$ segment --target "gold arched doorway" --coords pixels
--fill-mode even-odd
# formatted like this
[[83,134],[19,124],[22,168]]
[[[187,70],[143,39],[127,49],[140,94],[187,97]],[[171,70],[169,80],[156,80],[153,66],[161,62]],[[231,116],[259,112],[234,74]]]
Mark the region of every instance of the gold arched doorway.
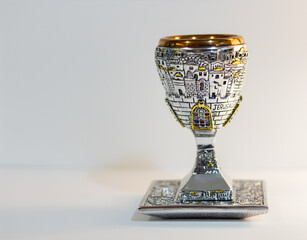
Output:
[[213,129],[213,123],[211,111],[209,107],[205,105],[204,101],[199,101],[198,104],[193,107],[191,113],[191,121],[192,129],[199,130],[208,130]]

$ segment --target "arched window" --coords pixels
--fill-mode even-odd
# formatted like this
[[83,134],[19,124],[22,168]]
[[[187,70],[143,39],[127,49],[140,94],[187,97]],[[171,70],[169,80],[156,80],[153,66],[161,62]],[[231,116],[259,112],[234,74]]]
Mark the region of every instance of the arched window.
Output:
[[206,130],[213,129],[213,124],[211,111],[209,107],[205,105],[203,101],[199,101],[192,109],[191,114],[191,121],[192,129],[199,130]]
[[193,75],[191,71],[187,71],[187,76],[185,77],[192,79],[193,77]]
[[200,90],[203,91],[204,89],[204,83],[202,81],[200,84]]
[[183,95],[183,92],[180,88],[179,91],[178,89],[179,95]]

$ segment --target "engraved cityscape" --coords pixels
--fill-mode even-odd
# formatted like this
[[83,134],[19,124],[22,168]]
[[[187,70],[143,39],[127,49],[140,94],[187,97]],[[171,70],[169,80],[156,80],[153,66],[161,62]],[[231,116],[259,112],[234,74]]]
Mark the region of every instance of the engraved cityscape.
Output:
[[[240,94],[246,71],[248,57],[248,53],[243,45],[239,45],[223,48],[181,49],[160,47],[156,47],[155,57],[159,75],[166,92],[166,100],[172,112],[175,116],[177,120],[182,126],[195,129],[217,129],[228,123],[234,112],[237,108],[242,98]],[[192,109],[199,105],[197,112],[192,112]],[[198,113],[204,111],[204,116]]]

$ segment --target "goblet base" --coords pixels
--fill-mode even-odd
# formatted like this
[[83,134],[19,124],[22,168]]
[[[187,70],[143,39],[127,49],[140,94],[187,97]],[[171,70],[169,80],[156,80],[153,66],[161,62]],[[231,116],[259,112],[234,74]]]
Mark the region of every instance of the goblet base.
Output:
[[176,194],[180,185],[180,180],[159,180],[157,181],[153,181],[148,191],[140,204],[138,209],[140,213],[163,218],[203,218],[234,219],[240,219],[252,216],[263,214],[268,212],[268,208],[266,198],[265,186],[264,181],[258,180],[233,180],[232,184],[233,194],[233,201],[187,201],[176,202],[175,199]]

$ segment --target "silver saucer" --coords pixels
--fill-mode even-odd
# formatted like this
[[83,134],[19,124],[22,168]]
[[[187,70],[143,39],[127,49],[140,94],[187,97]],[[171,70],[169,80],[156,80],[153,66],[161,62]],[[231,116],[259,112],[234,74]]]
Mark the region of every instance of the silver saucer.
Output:
[[189,201],[179,202],[175,201],[175,197],[180,184],[180,180],[160,180],[158,181],[153,181],[149,189],[140,204],[138,209],[140,213],[163,218],[217,218],[221,219],[230,218],[235,218],[239,219],[257,215],[263,214],[268,212],[264,182],[260,180],[233,180],[232,184],[233,194],[233,201]]

